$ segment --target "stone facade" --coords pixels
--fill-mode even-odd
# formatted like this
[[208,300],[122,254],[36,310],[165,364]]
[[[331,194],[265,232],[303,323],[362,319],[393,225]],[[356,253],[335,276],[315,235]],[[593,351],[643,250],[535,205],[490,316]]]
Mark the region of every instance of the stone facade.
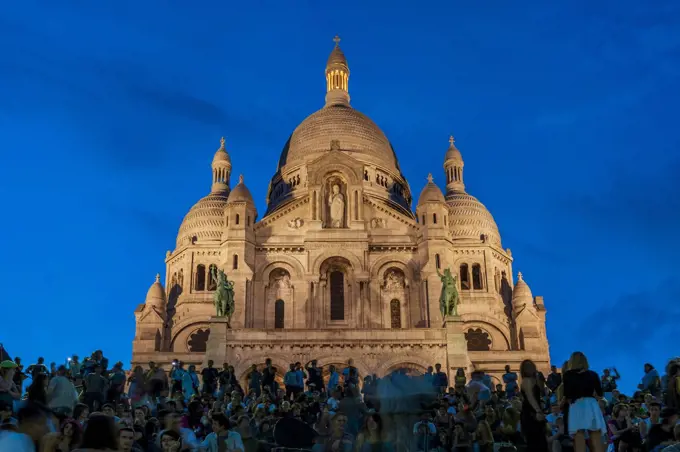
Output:
[[[484,370],[499,379],[506,363],[517,369],[522,359],[531,358],[546,372],[550,366],[543,297],[534,297],[520,273],[513,284],[511,251],[503,248],[497,225],[485,206],[465,191],[462,156],[451,137],[444,159],[445,194],[429,175],[413,214],[410,188],[399,168],[397,157],[385,135],[372,121],[349,105],[349,66],[337,43],[326,66],[326,106],[303,121],[288,139],[270,184],[265,215],[258,222],[256,206],[241,176],[238,184],[231,189],[231,161],[223,140],[212,161],[212,191],[191,208],[179,230],[175,251],[167,251],[165,286],[157,279],[136,311],[137,328],[133,346],[133,364],[145,364],[152,360],[167,367],[175,359],[199,365],[208,359],[233,364],[242,376],[251,364],[261,365],[268,356],[281,371],[291,362],[318,359],[321,365],[334,364],[342,366],[352,357],[360,373],[383,375],[404,366],[417,373],[438,362],[452,372],[458,367]],[[225,319],[214,317],[213,297],[215,285],[210,268],[221,268],[234,283],[236,308],[229,329]],[[460,298],[459,317],[444,322],[439,307],[441,283],[438,273],[447,267],[456,275]]]

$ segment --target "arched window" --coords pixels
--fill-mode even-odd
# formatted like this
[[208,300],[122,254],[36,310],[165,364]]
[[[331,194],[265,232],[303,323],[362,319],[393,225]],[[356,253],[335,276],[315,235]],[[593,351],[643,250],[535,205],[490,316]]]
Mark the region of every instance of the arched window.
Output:
[[446,227],[447,223],[447,217],[445,214],[444,219],[444,224]]
[[479,328],[475,329],[470,329],[465,333],[465,337],[467,342],[467,347],[468,351],[490,351],[491,340],[486,332]]
[[214,277],[213,275],[217,273],[217,267],[214,263],[209,266],[207,278],[208,276],[208,279],[207,290],[212,291],[216,290],[217,288],[217,282]]
[[435,256],[435,260],[436,268],[439,269],[441,268],[441,263],[439,254],[436,254]]
[[425,219],[425,215],[422,215],[422,224],[425,225],[426,223]]
[[464,290],[470,290],[470,280],[469,269],[467,264],[461,264],[460,267],[460,277],[461,289]]
[[483,287],[481,267],[479,264],[473,264],[472,267],[472,275],[473,289],[478,290],[483,289]]
[[195,282],[194,286],[196,291],[201,291],[205,290],[206,276],[206,269],[203,264],[199,264],[196,269]]
[[184,277],[183,273],[183,269],[180,269],[179,271],[177,283],[181,290],[182,286],[183,288]]
[[233,266],[232,266],[234,270],[238,269],[239,262],[237,253],[236,255],[235,253],[233,256]]
[[340,271],[334,271],[330,273],[330,320],[335,321],[339,320],[340,321],[344,320],[344,274]]
[[401,316],[401,305],[399,300],[393,299],[390,303],[391,327],[397,329],[402,327]]
[[433,213],[433,224],[437,224],[437,217],[436,213]]
[[235,219],[235,224],[238,225],[239,225],[240,219],[240,215],[238,214],[236,214]]
[[282,299],[275,300],[274,311],[274,327],[277,329],[283,329],[285,322],[285,303]]
[[250,226],[250,216],[247,216],[247,226]]
[[210,328],[199,328],[196,332],[192,333],[187,343],[189,352],[205,352],[207,348],[207,342],[209,338],[210,332]]

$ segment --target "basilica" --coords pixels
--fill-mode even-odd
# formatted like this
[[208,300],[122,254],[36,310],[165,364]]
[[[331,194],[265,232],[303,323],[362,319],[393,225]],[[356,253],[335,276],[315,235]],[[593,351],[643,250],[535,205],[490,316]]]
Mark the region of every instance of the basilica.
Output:
[[[158,275],[136,312],[136,331],[133,346],[133,365],[146,365],[150,360],[167,367],[175,359],[200,366],[211,358],[216,364],[231,363],[242,378],[253,364],[261,366],[268,357],[282,373],[290,363],[318,359],[319,365],[344,367],[351,358],[361,375],[384,375],[401,368],[416,374],[439,362],[450,374],[458,368],[483,370],[498,380],[508,363],[515,371],[522,360],[530,358],[546,373],[550,365],[543,297],[534,296],[520,272],[514,277],[511,249],[503,249],[500,232],[490,212],[467,189],[463,157],[452,136],[442,147],[443,171],[428,176],[413,208],[411,188],[403,175],[394,149],[380,127],[350,104],[349,65],[337,41],[326,63],[326,103],[300,123],[287,140],[268,188],[266,213],[259,214],[243,175],[232,185],[232,163],[223,139],[212,159],[211,191],[190,209],[178,230],[175,249],[166,253],[164,284]],[[221,268],[233,284],[235,305],[232,319],[217,317],[213,301],[217,284],[214,275]],[[440,309],[442,274],[448,268],[454,276],[459,297],[457,315],[444,318]]]

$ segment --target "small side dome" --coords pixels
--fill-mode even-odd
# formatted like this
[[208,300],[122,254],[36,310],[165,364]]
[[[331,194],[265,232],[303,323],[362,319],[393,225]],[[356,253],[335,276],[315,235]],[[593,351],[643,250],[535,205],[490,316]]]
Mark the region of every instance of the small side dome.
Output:
[[528,285],[524,280],[521,272],[518,272],[518,280],[514,287],[512,300],[514,305],[516,303],[523,304],[533,304],[533,296],[531,290]]
[[418,205],[430,202],[438,202],[445,203],[446,201],[444,196],[442,192],[438,186],[433,182],[432,174],[429,174],[427,178],[428,182],[422,190],[418,201]]
[[160,274],[157,274],[155,281],[151,286],[148,291],[146,297],[145,304],[151,306],[160,310],[164,310],[166,306],[166,298],[165,291],[160,281]]
[[244,179],[241,174],[239,177],[239,182],[231,191],[227,200],[227,204],[243,202],[248,203],[255,205],[251,194],[249,190],[244,183]]

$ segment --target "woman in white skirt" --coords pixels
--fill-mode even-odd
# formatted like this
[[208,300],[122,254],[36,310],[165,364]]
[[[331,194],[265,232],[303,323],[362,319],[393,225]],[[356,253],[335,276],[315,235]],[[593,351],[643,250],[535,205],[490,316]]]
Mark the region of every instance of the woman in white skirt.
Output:
[[603,393],[599,376],[589,369],[588,361],[583,353],[574,351],[569,360],[569,371],[564,373],[563,382],[564,396],[569,404],[568,427],[569,434],[574,436],[574,452],[586,452],[585,433],[588,432],[591,452],[604,452],[603,435],[606,435],[607,427],[599,405],[597,397],[602,397]]

